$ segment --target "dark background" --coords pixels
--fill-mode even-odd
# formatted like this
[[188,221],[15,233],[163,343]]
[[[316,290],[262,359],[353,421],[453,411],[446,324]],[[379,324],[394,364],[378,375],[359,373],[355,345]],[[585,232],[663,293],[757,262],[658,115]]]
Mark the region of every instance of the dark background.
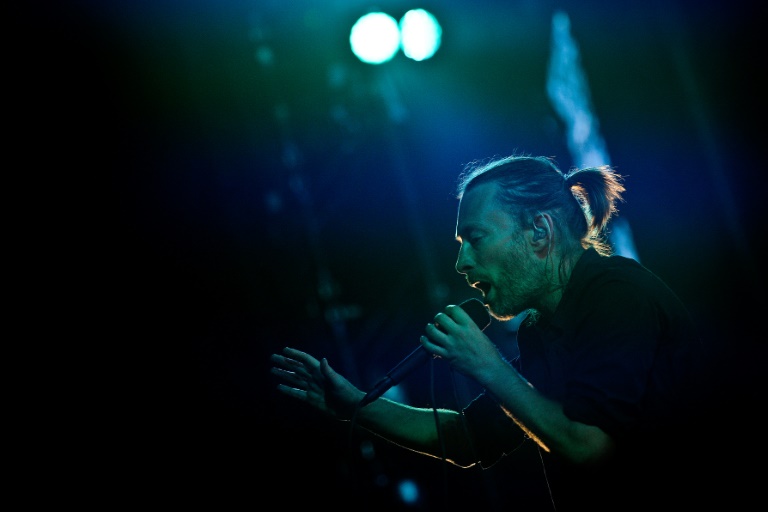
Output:
[[[133,470],[117,479],[128,485],[127,499],[159,491],[169,503],[257,506],[270,499],[346,508],[425,508],[447,504],[489,510],[521,505],[543,485],[541,477],[511,464],[485,473],[455,470],[330,423],[276,392],[268,356],[288,344],[325,358],[362,388],[368,388],[415,346],[425,324],[444,305],[477,296],[453,269],[458,246],[454,239],[456,178],[467,162],[518,152],[554,156],[564,170],[574,165],[562,123],[546,95],[551,20],[556,9],[567,12],[610,161],[626,178],[627,192],[619,214],[630,225],[639,260],[665,280],[685,301],[720,360],[720,399],[712,406],[712,438],[704,446],[714,475],[736,485],[720,495],[737,502],[753,490],[742,463],[760,460],[749,437],[761,402],[765,273],[758,250],[764,240],[764,193],[765,15],[755,3],[674,1],[626,2],[487,1],[483,2],[235,1],[81,2],[19,10],[19,21],[39,30],[55,63],[43,69],[31,61],[26,72],[55,85],[37,100],[52,135],[46,150],[79,169],[87,201],[72,201],[76,230],[94,251],[77,262],[94,280],[100,335],[127,369],[109,403],[121,434],[105,444],[110,461]],[[399,54],[384,66],[363,65],[349,51],[348,32],[355,20],[374,6],[398,18],[409,8],[424,7],[436,15],[443,28],[442,47],[432,59],[418,64]],[[476,389],[438,362],[402,383],[403,398],[416,405],[463,403]],[[398,504],[396,483],[410,478],[422,489],[422,501],[411,507]],[[503,348],[511,345],[510,329],[495,323],[488,330]]]

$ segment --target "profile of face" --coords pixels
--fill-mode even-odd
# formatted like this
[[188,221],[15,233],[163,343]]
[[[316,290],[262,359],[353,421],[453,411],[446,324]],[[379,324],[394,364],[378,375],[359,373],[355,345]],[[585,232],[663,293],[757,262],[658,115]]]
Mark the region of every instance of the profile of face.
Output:
[[537,249],[531,242],[534,230],[520,225],[496,198],[498,184],[485,182],[467,190],[460,201],[456,227],[456,240],[461,243],[455,267],[458,272],[466,277],[467,283],[481,292],[492,316],[499,320],[508,320],[530,308],[537,308],[548,287],[542,279],[541,264],[535,253]]

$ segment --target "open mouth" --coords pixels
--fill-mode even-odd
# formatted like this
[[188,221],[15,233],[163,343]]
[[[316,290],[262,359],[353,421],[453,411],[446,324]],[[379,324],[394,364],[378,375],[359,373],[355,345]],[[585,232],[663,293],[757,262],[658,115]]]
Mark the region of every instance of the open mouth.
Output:
[[483,295],[485,297],[490,289],[490,284],[486,282],[478,281],[474,282],[469,285],[474,288],[479,290]]

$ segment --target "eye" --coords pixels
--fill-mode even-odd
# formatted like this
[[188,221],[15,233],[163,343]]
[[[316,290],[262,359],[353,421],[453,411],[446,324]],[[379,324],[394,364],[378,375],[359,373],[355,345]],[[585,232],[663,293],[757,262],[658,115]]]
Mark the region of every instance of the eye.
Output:
[[464,236],[458,238],[459,242],[463,244],[465,243],[475,248],[482,243],[485,237],[485,233],[481,230],[472,230]]
[[479,244],[483,237],[482,235],[475,235],[473,234],[467,238],[467,242],[471,245],[473,246],[477,246]]

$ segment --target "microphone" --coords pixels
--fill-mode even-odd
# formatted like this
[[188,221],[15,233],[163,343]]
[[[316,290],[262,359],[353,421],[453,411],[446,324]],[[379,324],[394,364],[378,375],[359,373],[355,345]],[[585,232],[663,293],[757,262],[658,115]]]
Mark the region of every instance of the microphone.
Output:
[[[387,373],[361,401],[358,407],[363,407],[378,398],[392,387],[400,382],[413,371],[428,361],[432,355],[421,344],[416,349]],[[478,299],[475,298],[464,301],[459,305],[470,317],[475,324],[483,331],[490,323],[490,316],[483,303]]]

